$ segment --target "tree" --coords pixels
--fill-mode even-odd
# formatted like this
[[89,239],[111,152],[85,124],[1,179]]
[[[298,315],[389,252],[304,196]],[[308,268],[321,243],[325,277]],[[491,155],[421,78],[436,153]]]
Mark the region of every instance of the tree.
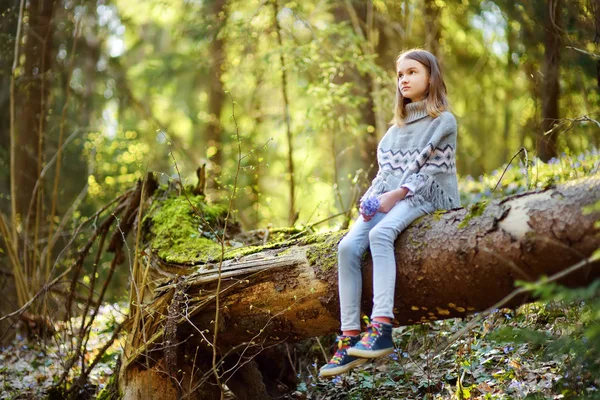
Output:
[[223,84],[221,80],[223,69],[225,62],[224,41],[221,32],[227,20],[226,0],[213,0],[208,3],[214,22],[213,28],[209,33],[212,38],[210,42],[211,61],[208,78],[208,110],[210,119],[206,127],[205,139],[210,152],[213,153],[212,160],[216,175],[221,172],[223,165],[222,145],[223,140],[222,135],[221,114],[225,100],[225,96]]
[[[545,189],[422,217],[401,234],[396,244],[398,270],[396,288],[396,316],[399,324],[411,324],[461,316],[490,307],[512,291],[515,280],[534,281],[543,275],[553,275],[577,263],[584,266],[561,280],[572,286],[584,285],[600,275],[597,262],[580,263],[597,249],[600,243],[594,226],[598,213],[581,213],[582,207],[600,201],[600,177],[595,176]],[[232,389],[251,376],[259,376],[258,366],[246,365],[255,355],[260,365],[260,352],[271,345],[330,333],[339,329],[339,309],[337,291],[336,247],[344,232],[310,236],[261,248],[232,251],[222,267],[222,284],[218,350],[223,358],[222,375]],[[185,391],[207,381],[212,373],[206,354],[211,351],[211,323],[214,319],[215,282],[219,277],[214,268],[216,260],[207,247],[202,254],[179,258],[177,263],[164,259],[178,256],[152,244],[164,243],[165,237],[158,242],[149,241],[151,271],[141,318],[131,329],[145,338],[137,347],[125,349],[120,383],[130,395],[151,382],[161,395],[169,397],[177,388],[169,382],[182,382],[179,390]],[[368,258],[363,265],[363,311],[369,314],[372,292],[369,277],[373,270]],[[166,216],[151,213],[146,218],[147,238],[152,238],[152,232],[168,233],[156,224]],[[514,306],[530,300],[529,295],[512,297],[505,305]],[[213,398],[209,391],[195,398]],[[180,216],[178,226],[187,223]],[[263,377],[270,374],[265,366]]]
[[541,130],[538,134],[537,141],[537,149],[538,155],[543,161],[547,161],[552,158],[557,156],[556,140],[557,132],[554,128],[557,124],[559,120],[559,88],[560,66],[561,42],[561,13],[562,9],[561,0],[551,0],[548,3],[544,17],[544,27],[545,33],[544,46],[545,46],[542,72],[543,76],[542,96],[542,113]]
[[[46,127],[46,117],[49,91],[50,86],[47,80],[52,67],[54,21],[52,21],[55,10],[56,1],[33,0],[27,3],[26,13],[28,20],[23,39],[24,44],[23,51],[24,63],[19,77],[20,83],[16,88],[16,107],[21,111],[18,119],[13,122],[17,125],[14,147],[14,165],[12,191],[15,197],[13,204],[16,208],[13,215],[18,217],[12,224],[21,223],[25,232],[25,236],[34,234],[36,219],[41,218],[41,187],[34,193],[34,188],[40,176],[43,165],[44,134]],[[32,197],[38,200],[32,203]]]

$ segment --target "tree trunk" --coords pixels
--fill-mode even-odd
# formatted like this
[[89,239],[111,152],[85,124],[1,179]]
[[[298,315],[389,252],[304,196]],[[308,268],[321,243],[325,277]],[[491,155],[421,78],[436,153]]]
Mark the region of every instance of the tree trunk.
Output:
[[[19,249],[22,243],[28,245],[18,254],[29,279],[35,283],[35,260],[32,260],[32,241],[36,218],[41,218],[41,211],[32,200],[35,185],[41,172],[42,143],[45,126],[46,106],[49,94],[47,81],[52,65],[52,39],[54,28],[52,21],[55,4],[54,0],[45,1],[34,0],[27,2],[22,30],[20,58],[24,61],[17,63],[14,98],[10,98],[12,68],[19,15],[19,1],[10,1],[11,11],[7,13],[5,8],[0,8],[0,13],[6,13],[1,31],[2,53],[9,56],[0,65],[7,78],[1,80],[0,103],[0,148],[6,149],[11,148],[9,153],[0,155],[0,167],[4,170],[0,179],[0,193],[13,196],[14,217],[11,223],[15,233],[22,232],[22,237],[11,238],[19,242]],[[11,272],[2,268],[0,307],[0,314],[4,315],[21,305],[16,297],[15,280]],[[16,113],[14,122],[15,134],[14,141],[8,146],[11,127],[11,101],[14,101]],[[12,325],[6,321],[0,323],[0,340],[11,340],[12,334],[3,335]],[[9,169],[8,164],[9,157],[14,164],[10,184],[6,179]],[[7,211],[8,204],[2,200],[0,211]],[[1,263],[8,266],[9,262]]]
[[[19,8],[18,1],[14,0],[4,6],[0,6],[0,15],[4,15],[0,20],[0,67],[0,195],[0,212],[6,215],[10,214],[10,200],[7,196],[10,192],[10,177],[9,173],[10,157],[9,151],[10,145],[10,92],[11,70],[14,57],[14,43],[17,27]],[[8,266],[7,254],[1,254],[0,259],[0,315],[6,315],[17,307],[17,298],[14,278]],[[8,343],[14,335],[3,335],[11,326],[11,321],[1,321],[0,326],[0,344]]]
[[554,0],[549,2],[546,8],[547,11],[544,22],[546,34],[544,39],[545,49],[543,64],[542,107],[541,132],[538,133],[537,148],[538,155],[541,160],[546,162],[557,155],[556,141],[558,132],[554,131],[550,132],[558,123],[559,115],[559,78],[560,56],[560,26],[561,0]]
[[[510,145],[510,135],[512,119],[512,102],[514,98],[512,87],[505,90],[506,96],[504,103],[504,122],[503,143],[502,156],[499,164],[508,163],[510,155],[509,153]],[[512,58],[515,45],[515,34],[512,27],[512,21],[509,17],[506,22],[506,34],[508,49],[506,59],[507,64],[505,73],[507,81],[511,81],[514,71],[514,63]]]
[[[395,296],[395,322],[403,325],[464,316],[469,313],[487,309],[512,291],[516,280],[534,281],[543,275],[552,275],[588,257],[598,248],[600,243],[594,223],[599,217],[598,213],[584,214],[581,207],[600,201],[600,174],[539,191],[527,193],[422,217],[413,223],[396,241],[396,260],[398,267]],[[276,244],[251,255],[235,257],[223,263],[220,320],[217,348],[226,365],[244,366],[245,371],[236,376],[234,368],[222,373],[223,381],[229,378],[230,388],[236,392],[249,377],[268,376],[264,367],[258,368],[263,350],[272,344],[294,341],[335,332],[339,329],[339,306],[337,288],[337,245],[345,231],[311,236]],[[218,276],[214,262],[192,267],[168,263],[154,256],[151,260],[153,279],[170,274],[182,276],[175,285],[169,278],[159,282],[148,302],[151,311],[144,318],[146,337],[138,349],[125,348],[130,357],[123,363],[121,385],[136,385],[139,375],[154,372],[154,379],[163,379],[165,385],[173,384],[162,366],[164,359],[177,360],[173,371],[190,371],[190,364],[197,366],[192,385],[184,385],[184,392],[212,374],[210,366],[205,365],[213,350],[206,342],[211,340],[215,313],[214,290]],[[600,275],[597,261],[563,278],[560,283],[581,287]],[[372,303],[372,264],[369,256],[363,263],[363,311],[369,315]],[[516,306],[530,299],[522,296],[511,300],[506,306]],[[267,396],[258,386],[252,398]],[[286,356],[270,357],[271,364]],[[256,356],[257,364],[244,363]],[[193,398],[212,398],[215,393]]]
[[31,233],[35,219],[36,206],[31,208],[31,214],[29,211],[33,190],[39,175],[40,167],[39,162],[41,157],[39,143],[43,138],[45,126],[46,106],[49,93],[49,86],[46,82],[52,65],[52,45],[53,27],[52,18],[54,11],[55,1],[32,0],[28,2],[27,10],[28,22],[25,30],[23,54],[24,58],[23,73],[19,78],[21,82],[17,88],[17,109],[21,110],[17,119],[17,134],[15,148],[15,175],[16,181],[12,183],[15,187],[17,213],[23,222],[29,213],[29,222],[31,226],[26,227],[27,231]]
[[[10,147],[10,92],[11,70],[14,57],[15,35],[16,35],[19,10],[19,2],[16,0],[7,1],[5,6],[0,6],[0,15],[4,15],[0,20],[0,125],[0,193],[5,195],[10,193],[10,184],[9,173],[10,155],[8,151]],[[10,202],[6,195],[0,198],[0,211],[6,215],[10,214]]]
[[[223,85],[221,81],[222,69],[225,60],[224,41],[219,35],[221,29],[225,24],[227,19],[226,17],[225,0],[213,0],[209,2],[210,11],[217,25],[214,30],[211,45],[211,66],[209,76],[208,110],[210,118],[206,131],[206,141],[215,176],[219,175],[223,166],[222,150],[223,144],[221,118],[221,114],[225,99],[225,95]],[[210,181],[211,187],[214,182]]]
[[441,64],[442,60],[441,57],[442,55],[439,48],[439,44],[441,37],[441,32],[440,15],[441,11],[435,0],[425,0],[424,5],[424,21],[426,25],[426,50],[427,50],[436,56]]

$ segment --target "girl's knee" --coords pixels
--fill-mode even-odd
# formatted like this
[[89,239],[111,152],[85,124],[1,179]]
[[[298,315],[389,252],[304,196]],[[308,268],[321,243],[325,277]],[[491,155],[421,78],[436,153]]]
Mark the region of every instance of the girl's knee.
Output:
[[395,228],[383,226],[379,227],[375,226],[369,233],[369,237],[370,243],[376,242],[387,241],[394,241],[398,234]]
[[338,254],[345,256],[345,255],[349,255],[360,256],[359,252],[359,248],[358,244],[353,241],[346,236],[339,242],[338,247]]

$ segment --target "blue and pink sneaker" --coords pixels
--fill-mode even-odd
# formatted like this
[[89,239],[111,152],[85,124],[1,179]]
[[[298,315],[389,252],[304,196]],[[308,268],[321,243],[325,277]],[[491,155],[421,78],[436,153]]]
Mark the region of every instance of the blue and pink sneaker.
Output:
[[388,355],[394,352],[394,345],[392,337],[392,324],[375,321],[371,321],[361,339],[353,346],[347,349],[348,356],[359,357],[365,359],[376,358]]
[[360,338],[360,335],[354,336],[347,336],[341,335],[337,337],[336,351],[332,359],[327,364],[320,368],[319,375],[321,377],[328,377],[338,375],[347,372],[351,369],[366,362],[368,359],[353,357],[348,355],[347,350],[359,342]]

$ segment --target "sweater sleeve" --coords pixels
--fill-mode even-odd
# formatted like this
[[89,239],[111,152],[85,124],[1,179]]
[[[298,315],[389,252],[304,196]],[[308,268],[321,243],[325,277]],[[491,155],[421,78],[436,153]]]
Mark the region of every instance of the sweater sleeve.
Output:
[[378,193],[378,190],[383,182],[383,178],[381,173],[381,169],[378,169],[378,171],[370,186],[360,199],[360,203],[361,203],[367,198],[371,196],[375,193]]
[[401,187],[405,188],[409,191],[407,194],[407,196],[413,194],[416,189],[416,183],[414,182],[406,182],[399,187]]
[[[405,181],[402,185],[410,190],[404,200],[413,206],[420,204],[426,201],[430,202],[437,209],[450,209],[456,206],[452,199],[436,181],[435,176],[439,174],[448,173],[448,164],[442,161],[439,165],[431,160],[432,155],[439,151],[446,151],[439,148],[442,143],[447,143],[456,144],[457,125],[454,116],[450,113],[445,113],[439,118],[443,118],[439,126],[433,133],[430,140],[411,165],[410,168],[413,172]],[[451,149],[452,159],[454,156],[454,149],[451,144]]]

